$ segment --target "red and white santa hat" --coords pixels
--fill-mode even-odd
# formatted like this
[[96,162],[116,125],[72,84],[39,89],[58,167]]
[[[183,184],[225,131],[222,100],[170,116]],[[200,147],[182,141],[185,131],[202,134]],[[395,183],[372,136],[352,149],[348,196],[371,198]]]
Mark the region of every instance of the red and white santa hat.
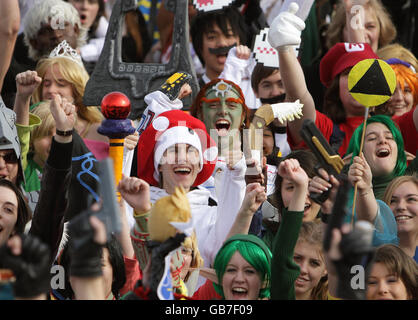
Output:
[[322,59],[320,63],[320,80],[324,86],[329,87],[335,77],[346,69],[355,65],[359,62],[365,59],[379,59],[368,43],[337,43],[331,48],[329,50]]
[[162,113],[154,119],[141,135],[138,144],[138,168],[137,172],[139,177],[152,185],[159,185],[159,172],[158,167],[165,151],[170,147],[176,144],[187,144],[193,146],[199,151],[200,163],[200,170],[193,185],[194,186],[200,185],[212,175],[217,159],[218,150],[214,141],[207,132],[203,122],[181,110],[173,110]]

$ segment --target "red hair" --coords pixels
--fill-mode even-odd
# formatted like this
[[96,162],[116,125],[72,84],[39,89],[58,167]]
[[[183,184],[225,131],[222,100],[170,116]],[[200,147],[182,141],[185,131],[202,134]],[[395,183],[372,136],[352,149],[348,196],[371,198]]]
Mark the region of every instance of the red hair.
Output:
[[397,82],[398,82],[403,92],[404,90],[405,82],[406,82],[411,90],[413,96],[414,102],[414,107],[418,102],[418,77],[416,73],[415,73],[409,68],[401,64],[390,64],[396,75]]

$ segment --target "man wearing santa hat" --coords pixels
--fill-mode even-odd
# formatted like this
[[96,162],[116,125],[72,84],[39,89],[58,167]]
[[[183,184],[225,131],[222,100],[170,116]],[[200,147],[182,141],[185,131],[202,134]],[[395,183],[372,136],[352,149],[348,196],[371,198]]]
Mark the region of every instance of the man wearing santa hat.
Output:
[[201,186],[213,173],[218,155],[218,150],[214,141],[207,132],[203,122],[180,110],[172,110],[162,113],[153,120],[141,134],[138,145],[138,177],[124,177],[119,186],[121,195],[133,209],[137,223],[132,231],[132,239],[137,245],[137,255],[147,258],[145,243],[148,233],[146,222],[152,203],[165,196],[171,194],[176,186],[181,186],[186,192],[190,204],[193,223],[196,233],[199,251],[204,261],[204,266],[210,266],[216,254],[226,237],[235,219],[242,202],[240,183],[229,170],[223,176],[223,192],[216,201],[212,198],[209,190]]

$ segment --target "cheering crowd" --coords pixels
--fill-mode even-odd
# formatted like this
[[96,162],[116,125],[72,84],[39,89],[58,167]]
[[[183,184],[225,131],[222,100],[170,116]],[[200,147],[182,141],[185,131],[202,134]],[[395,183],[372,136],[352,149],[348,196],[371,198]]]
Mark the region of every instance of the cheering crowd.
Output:
[[[418,126],[418,62],[412,36],[405,40],[397,11],[382,0],[303,1],[259,0],[216,1],[203,6],[200,1],[176,1],[175,10],[188,10],[191,70],[174,70],[158,88],[146,92],[141,118],[120,120],[113,115],[136,107],[127,97],[130,87],[123,92],[110,92],[98,106],[85,105],[86,86],[95,71],[112,67],[98,62],[106,43],[106,32],[116,20],[123,24],[121,42],[122,61],[140,64],[171,64],[171,55],[179,53],[173,35],[175,23],[174,1],[98,0],[8,0],[0,2],[0,36],[3,44],[0,57],[0,299],[59,300],[134,300],[175,299],[198,300],[418,300],[418,178],[417,174]],[[353,92],[351,70],[367,59],[381,61],[393,76],[393,82],[358,82],[358,93],[370,100],[386,93],[385,101],[366,106]],[[111,157],[119,167],[114,186],[106,181],[105,160]],[[136,8],[119,17],[111,16],[112,8],[120,2]],[[314,146],[305,139],[308,124],[323,138]],[[408,3],[410,15],[418,12],[413,1]],[[265,33],[262,42],[254,45],[257,35]],[[200,85],[197,92],[192,85],[193,79]],[[360,70],[363,76],[377,70]],[[190,106],[183,102],[192,97]]]

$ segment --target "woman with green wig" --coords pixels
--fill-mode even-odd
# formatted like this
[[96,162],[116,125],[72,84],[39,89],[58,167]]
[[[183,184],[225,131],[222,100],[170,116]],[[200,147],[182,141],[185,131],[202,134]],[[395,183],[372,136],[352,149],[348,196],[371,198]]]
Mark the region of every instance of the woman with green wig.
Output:
[[[287,179],[291,185],[292,193],[289,198],[288,206],[282,210],[283,215],[280,227],[274,238],[271,253],[264,241],[253,235],[247,235],[252,215],[238,215],[229,235],[236,234],[227,239],[215,257],[213,268],[216,274],[208,274],[213,287],[220,297],[227,300],[232,299],[236,300],[267,299],[293,300],[298,298],[297,282],[302,274],[301,269],[294,257],[295,250],[299,242],[313,242],[308,235],[316,232],[305,232],[300,235],[308,191],[309,178],[297,159],[289,158],[281,161],[277,172],[283,179]],[[321,269],[324,277],[328,271]],[[302,276],[307,277],[306,273]]]
[[363,126],[359,126],[354,133],[351,139],[347,153],[352,152],[353,159],[348,172],[349,179],[353,185],[357,183],[358,192],[356,198],[356,205],[355,219],[368,221],[375,224],[375,230],[373,240],[373,245],[377,246],[388,243],[397,244],[399,243],[396,220],[389,206],[383,202],[383,198],[386,188],[391,181],[397,177],[415,172],[415,159],[407,169],[407,162],[402,135],[396,125],[388,116],[382,115],[376,115],[371,117],[367,120],[364,141],[363,154],[359,156],[361,137]]
[[[290,181],[294,190],[289,200],[288,207],[283,210],[283,218],[279,229],[274,238],[271,254],[265,243],[257,236],[238,234],[228,239],[215,257],[214,266],[217,278],[213,285],[218,294],[225,299],[267,299],[265,298],[290,300],[296,298],[295,284],[300,274],[300,268],[294,260],[294,251],[297,244],[304,214],[304,210],[308,192],[308,176],[301,166],[297,159],[284,159],[278,167],[278,173],[282,178]],[[249,228],[240,230],[246,233]]]
[[[395,178],[415,171],[415,159],[407,169],[407,162],[402,135],[397,127],[390,117],[383,115],[376,115],[367,119],[364,140],[363,152],[359,155],[363,126],[359,126],[355,131],[351,139],[347,150],[347,154],[352,153],[352,161],[349,167],[348,173],[348,177],[353,187],[350,193],[348,204],[350,204],[349,213],[346,217],[346,222],[350,223],[352,219],[351,214],[353,201],[354,187],[357,183],[357,191],[354,216],[352,220],[365,220],[371,222],[375,228],[373,240],[373,245],[377,246],[388,243],[398,244],[397,227],[396,221],[392,212],[388,205],[382,201],[385,190],[388,184]],[[316,177],[310,187],[311,192],[321,192],[319,185],[330,187],[329,183],[322,179]]]
[[[407,162],[406,155],[404,151],[404,142],[400,131],[390,117],[383,115],[375,115],[367,119],[363,153],[372,171],[372,183],[374,195],[378,199],[382,199],[387,185],[395,178],[405,174],[407,167]],[[360,125],[354,132],[347,150],[347,154],[352,153],[352,159],[359,155],[359,151],[360,147],[363,125]],[[380,140],[378,134],[380,126],[383,134],[382,136],[386,141]],[[391,147],[393,143],[393,149]]]
[[243,234],[237,234],[227,239],[217,254],[214,263],[218,283],[213,283],[215,290],[220,296],[226,300],[247,300],[268,299],[270,295],[271,267],[270,267],[272,254],[264,242],[259,238],[253,235]]

